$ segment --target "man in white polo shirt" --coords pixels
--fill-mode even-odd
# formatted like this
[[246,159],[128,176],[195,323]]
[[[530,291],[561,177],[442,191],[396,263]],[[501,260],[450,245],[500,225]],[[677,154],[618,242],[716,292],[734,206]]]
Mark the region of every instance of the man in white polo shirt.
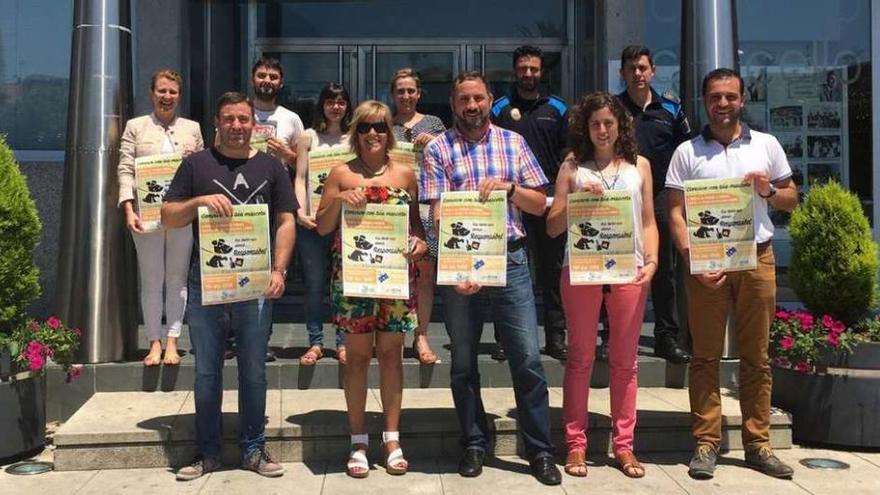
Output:
[[769,442],[771,376],[768,353],[769,329],[774,314],[776,298],[775,260],[770,242],[775,229],[768,214],[768,205],[777,210],[791,211],[797,204],[797,190],[791,178],[791,169],[781,146],[773,136],[749,128],[741,119],[744,97],[743,81],[739,74],[729,69],[716,69],[703,79],[702,94],[709,123],[698,136],[680,145],[672,156],[665,184],[669,192],[669,218],[674,242],[687,266],[689,262],[688,237],[685,216],[684,181],[696,179],[741,178],[752,181],[756,194],[754,221],[759,265],[756,270],[692,275],[686,276],[689,326],[693,342],[693,357],[689,367],[689,390],[693,432],[697,445],[689,466],[689,475],[698,479],[713,478],[721,436],[721,401],[719,389],[719,362],[721,357],[728,314],[733,308],[738,349],[740,353],[739,391],[743,424],[742,434],[746,465],[773,477],[790,478],[794,471],[773,454]]

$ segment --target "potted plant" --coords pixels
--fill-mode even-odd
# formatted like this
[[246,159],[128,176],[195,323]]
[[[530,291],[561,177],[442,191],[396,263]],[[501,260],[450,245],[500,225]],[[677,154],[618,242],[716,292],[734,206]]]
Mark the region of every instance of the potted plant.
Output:
[[26,182],[4,138],[0,134],[0,405],[0,459],[7,459],[42,447],[45,434],[45,380],[42,371],[50,359],[67,369],[69,379],[78,374],[79,368],[72,366],[71,361],[79,340],[79,331],[66,328],[56,317],[40,322],[28,320],[27,306],[39,296],[38,271],[33,261],[33,252],[39,240],[41,228],[35,205],[30,196]]
[[877,275],[877,245],[872,239],[870,226],[857,197],[834,182],[812,187],[805,200],[792,214],[789,230],[793,249],[789,273],[792,286],[804,307],[794,310],[778,309],[769,331],[774,383],[772,404],[791,412],[793,419],[793,434],[796,440],[851,446],[880,447],[880,412],[876,406],[880,384],[880,370],[880,363],[880,321],[872,312],[878,300]]

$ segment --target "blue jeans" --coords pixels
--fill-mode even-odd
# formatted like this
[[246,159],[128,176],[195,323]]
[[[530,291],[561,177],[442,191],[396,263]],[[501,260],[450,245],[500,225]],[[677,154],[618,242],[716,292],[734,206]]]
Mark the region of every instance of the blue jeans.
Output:
[[485,451],[488,447],[489,430],[481,397],[477,353],[484,322],[483,310],[490,306],[502,348],[506,351],[513,381],[518,419],[527,454],[530,459],[553,454],[550,430],[548,387],[540,357],[535,303],[525,248],[520,248],[508,253],[507,287],[484,287],[474,295],[464,296],[456,292],[454,287],[447,287],[444,296],[445,321],[451,344],[451,387],[455,405],[462,432],[462,447],[477,448]]
[[[297,225],[297,234],[296,251],[302,271],[305,289],[304,305],[306,325],[310,346],[323,346],[323,325],[326,316],[323,301],[329,290],[331,236],[321,236],[314,230]],[[343,334],[337,330],[336,337],[336,346],[343,345]]]
[[261,299],[243,302],[203,306],[198,265],[193,263],[190,270],[189,283],[189,302],[187,310],[191,341],[197,350],[195,355],[196,371],[194,390],[195,398],[197,443],[201,455],[206,458],[219,459],[222,446],[222,419],[221,406],[223,389],[222,378],[226,335],[227,315],[231,320],[237,351],[239,391],[239,442],[242,459],[265,446],[264,436],[267,382],[265,359],[269,333],[272,322],[272,304],[270,300]]

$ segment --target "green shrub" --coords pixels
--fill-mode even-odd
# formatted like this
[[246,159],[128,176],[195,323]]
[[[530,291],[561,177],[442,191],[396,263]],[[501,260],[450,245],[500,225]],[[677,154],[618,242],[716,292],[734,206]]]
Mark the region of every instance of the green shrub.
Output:
[[7,143],[4,135],[0,134],[0,337],[24,325],[27,319],[27,306],[40,295],[41,291],[38,281],[39,272],[33,261],[33,253],[38,243],[41,232],[41,225],[34,202],[30,196],[26,181]]
[[877,244],[873,241],[869,223],[855,194],[843,189],[836,181],[823,185],[812,187],[803,203],[792,214],[789,230],[793,243],[793,251],[790,269],[791,284],[799,298],[814,314],[829,314],[849,325],[864,317],[877,301]]

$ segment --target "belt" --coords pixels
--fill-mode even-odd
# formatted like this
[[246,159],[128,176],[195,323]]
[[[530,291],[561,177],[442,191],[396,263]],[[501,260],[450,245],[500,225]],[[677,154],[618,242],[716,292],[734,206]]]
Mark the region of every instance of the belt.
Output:
[[763,242],[757,243],[757,251],[763,251],[770,247],[772,241],[768,240]]
[[507,251],[512,252],[516,251],[524,247],[525,243],[523,238],[508,241],[507,246]]

